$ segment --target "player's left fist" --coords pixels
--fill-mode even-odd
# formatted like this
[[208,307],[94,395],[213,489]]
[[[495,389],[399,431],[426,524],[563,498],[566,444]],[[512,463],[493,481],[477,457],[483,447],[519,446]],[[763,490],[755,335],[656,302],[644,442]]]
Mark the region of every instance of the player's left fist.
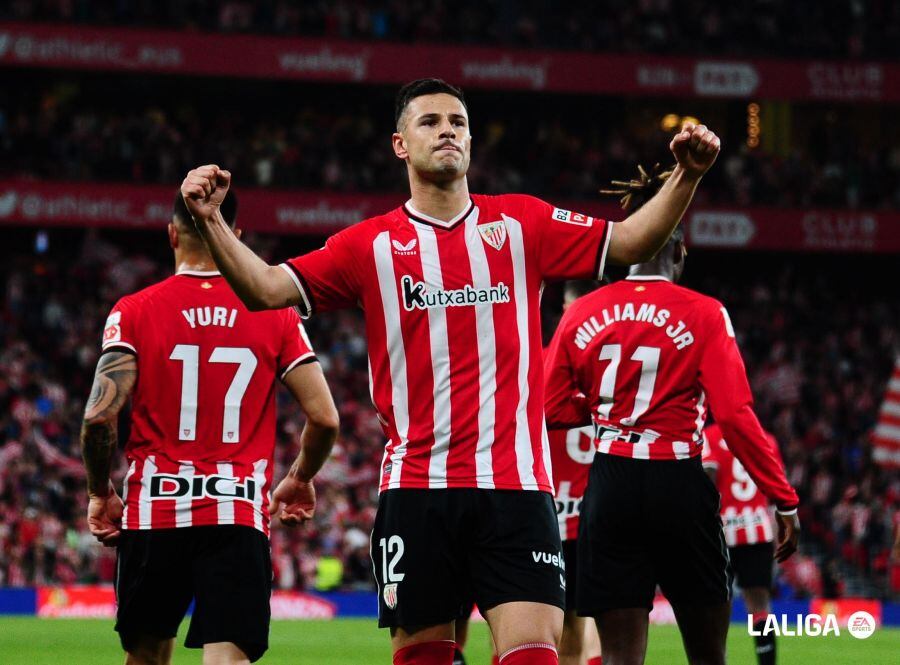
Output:
[[670,148],[679,166],[683,168],[687,175],[698,178],[705,174],[714,163],[721,149],[721,142],[718,136],[704,125],[696,125],[692,123],[685,123],[681,130],[671,141]]
[[109,492],[106,496],[94,495],[89,496],[88,513],[88,527],[92,535],[104,546],[111,547],[116,545],[121,534],[121,525],[124,509],[124,503],[110,484]]

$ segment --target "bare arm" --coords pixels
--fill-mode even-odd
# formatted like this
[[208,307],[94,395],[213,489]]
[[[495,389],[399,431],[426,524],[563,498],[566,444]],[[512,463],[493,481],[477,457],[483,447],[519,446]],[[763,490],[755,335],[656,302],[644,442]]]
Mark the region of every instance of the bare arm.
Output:
[[662,248],[678,224],[691,201],[701,178],[715,161],[720,150],[720,139],[704,126],[687,123],[679,134],[675,136],[670,144],[670,148],[677,161],[677,165],[669,179],[655,196],[638,210],[623,221],[615,225],[608,252],[608,259],[615,263],[628,265],[649,260]]
[[299,304],[300,294],[290,277],[281,268],[267,264],[237,238],[222,217],[219,208],[230,185],[231,174],[215,165],[206,165],[190,171],[181,186],[181,193],[199,231],[207,245],[219,270],[237,295],[251,311],[281,308]]
[[88,526],[92,534],[105,546],[114,546],[119,538],[124,507],[110,480],[110,468],[117,445],[117,417],[133,389],[137,376],[137,365],[135,357],[129,353],[111,351],[102,355],[98,361],[91,393],[86,406],[81,433],[81,448],[86,471],[89,500],[88,509]]
[[337,411],[320,366],[317,362],[298,366],[286,375],[284,382],[301,407],[307,418],[301,437],[301,450],[286,476],[279,484],[273,493],[269,512],[272,516],[280,511],[281,522],[289,527],[301,524],[313,517],[316,501],[312,480],[327,460],[338,433],[339,421]]
[[86,470],[88,495],[104,497],[110,493],[110,479],[109,474],[113,455],[117,445],[117,418],[132,390],[137,376],[137,364],[134,355],[122,352],[108,352],[101,356],[96,367],[93,385],[86,407],[81,430],[81,448]]
[[288,474],[308,483],[319,471],[329,456],[339,428],[339,417],[319,362],[313,362],[298,366],[286,375],[284,383],[300,405],[306,416],[307,420],[301,435],[301,450]]

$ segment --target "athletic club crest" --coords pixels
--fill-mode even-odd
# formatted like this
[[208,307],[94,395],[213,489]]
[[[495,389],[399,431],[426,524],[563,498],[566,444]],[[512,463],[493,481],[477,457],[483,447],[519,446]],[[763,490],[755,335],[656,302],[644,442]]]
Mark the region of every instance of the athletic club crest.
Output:
[[383,598],[387,607],[392,610],[396,608],[398,599],[397,590],[399,584],[396,583],[385,584],[383,591]]
[[477,225],[477,229],[485,243],[486,243],[498,250],[500,250],[504,244],[507,237],[507,229],[504,221],[496,221]]

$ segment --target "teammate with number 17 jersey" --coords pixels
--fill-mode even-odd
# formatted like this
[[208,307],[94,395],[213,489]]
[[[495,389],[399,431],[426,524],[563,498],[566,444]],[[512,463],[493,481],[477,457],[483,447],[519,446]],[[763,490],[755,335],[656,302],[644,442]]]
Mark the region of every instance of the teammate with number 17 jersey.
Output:
[[133,396],[131,434],[124,450],[130,464],[125,483],[123,529],[158,529],[188,526],[235,524],[253,527],[268,535],[267,496],[272,484],[272,456],[275,438],[275,382],[299,364],[316,360],[297,313],[291,309],[250,313],[218,272],[181,272],[155,285],[123,298],[111,309],[104,335],[102,351],[123,350],[136,354],[140,384]]
[[[204,661],[226,664],[256,662],[268,648],[272,574],[268,516],[279,512],[282,523],[290,527],[311,518],[316,504],[312,480],[329,455],[337,431],[339,415],[296,311],[252,312],[232,293],[195,228],[179,193],[167,235],[175,258],[175,276],[119,300],[107,319],[91,394],[86,406],[81,435],[89,499],[88,527],[101,544],[118,547],[116,575],[117,631],[128,662],[170,663],[175,634],[191,602],[195,606],[184,645],[204,649]],[[300,436],[300,452],[284,479],[271,491],[275,445],[275,379],[281,379],[307,418]],[[125,449],[129,467],[124,483],[124,506],[110,477],[120,411],[131,396],[130,433]],[[220,202],[221,213],[235,239],[236,198],[232,193]]]

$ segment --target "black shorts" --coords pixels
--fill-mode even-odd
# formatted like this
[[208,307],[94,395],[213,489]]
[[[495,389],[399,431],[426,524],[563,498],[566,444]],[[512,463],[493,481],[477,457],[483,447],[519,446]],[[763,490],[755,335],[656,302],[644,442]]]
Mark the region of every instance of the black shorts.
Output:
[[269,539],[262,533],[252,527],[225,525],[151,530],[123,530],[119,545],[115,588],[118,604],[116,627],[124,650],[131,651],[137,638],[144,635],[166,639],[174,637],[193,598],[195,606],[184,646],[201,649],[207,643],[232,642],[242,649],[252,661],[258,660],[268,648],[272,575]]
[[768,590],[772,588],[774,559],[774,544],[770,542],[735,546],[729,549],[732,570],[736,579],[737,585],[742,589],[761,587]]
[[686,460],[643,460],[598,453],[593,461],[580,515],[576,604],[579,615],[595,616],[607,610],[643,607],[651,609],[657,584],[671,603],[696,604],[718,604],[731,600],[731,582],[727,552],[719,512],[719,494],[703,470],[699,457]]
[[475,601],[482,613],[501,603],[516,601],[532,601],[564,607],[565,597],[564,567],[554,503],[550,494],[543,492],[460,488],[456,489],[392,489],[381,494],[371,542],[372,559],[379,592],[379,627],[410,627],[435,625],[454,621]]
[[577,540],[571,539],[562,542],[562,546],[565,563],[565,578],[566,582],[565,603],[565,611],[576,610],[577,569]]

